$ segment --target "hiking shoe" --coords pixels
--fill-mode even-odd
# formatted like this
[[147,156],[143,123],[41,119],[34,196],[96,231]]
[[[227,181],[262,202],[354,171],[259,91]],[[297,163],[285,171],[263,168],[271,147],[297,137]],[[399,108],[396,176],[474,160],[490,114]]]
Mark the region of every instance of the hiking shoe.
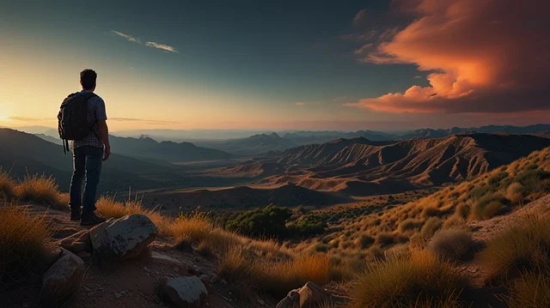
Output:
[[96,225],[102,223],[106,221],[104,218],[96,216],[95,214],[91,214],[91,215],[84,217],[81,218],[80,226],[89,226]]
[[77,221],[81,219],[81,210],[79,209],[71,209],[71,213],[70,220],[73,221]]

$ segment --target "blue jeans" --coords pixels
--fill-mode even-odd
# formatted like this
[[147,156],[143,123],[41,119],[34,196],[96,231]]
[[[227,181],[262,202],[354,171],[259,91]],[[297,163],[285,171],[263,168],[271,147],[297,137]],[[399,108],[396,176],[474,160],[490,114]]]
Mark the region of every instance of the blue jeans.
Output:
[[[104,149],[92,146],[83,146],[73,149],[73,173],[70,188],[70,204],[71,210],[79,210],[82,205],[82,216],[84,217],[92,215],[96,208],[95,206],[96,200],[97,188],[101,171],[103,154],[103,150]],[[84,194],[82,195],[83,179],[86,178],[84,190]]]

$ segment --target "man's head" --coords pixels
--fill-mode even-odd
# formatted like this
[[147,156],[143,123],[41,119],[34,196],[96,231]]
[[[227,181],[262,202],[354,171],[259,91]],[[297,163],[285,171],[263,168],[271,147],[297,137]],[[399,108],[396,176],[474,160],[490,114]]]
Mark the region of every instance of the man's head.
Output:
[[84,90],[91,90],[91,91],[95,90],[96,84],[97,74],[94,70],[90,69],[84,69],[80,74],[80,82]]

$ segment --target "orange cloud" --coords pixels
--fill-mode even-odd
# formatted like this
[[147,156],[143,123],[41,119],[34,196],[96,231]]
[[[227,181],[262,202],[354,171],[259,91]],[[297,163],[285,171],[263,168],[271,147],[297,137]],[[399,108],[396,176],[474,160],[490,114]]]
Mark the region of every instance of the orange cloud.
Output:
[[389,39],[381,37],[375,45],[371,41],[356,50],[362,61],[381,64],[407,63],[417,65],[420,71],[428,71],[429,86],[424,87],[415,85],[401,93],[390,93],[374,98],[366,98],[348,105],[376,111],[402,113],[467,112],[508,112],[550,109],[550,35],[550,19],[546,17],[550,12],[550,1],[480,0],[420,0],[400,2],[415,16],[415,20],[401,30],[393,33]]

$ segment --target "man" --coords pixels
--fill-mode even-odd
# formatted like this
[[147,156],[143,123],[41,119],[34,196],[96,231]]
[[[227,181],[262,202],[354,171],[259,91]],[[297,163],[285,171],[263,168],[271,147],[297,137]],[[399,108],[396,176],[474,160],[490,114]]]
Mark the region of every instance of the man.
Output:
[[[108,128],[106,122],[107,118],[104,101],[99,96],[95,95],[87,100],[87,109],[88,125],[91,129],[85,138],[73,141],[72,147],[73,155],[73,173],[70,188],[70,196],[71,220],[80,220],[80,224],[84,226],[96,225],[106,220],[95,215],[96,206],[95,208],[97,189],[102,165],[102,161],[107,160],[110,155],[110,146],[108,134]],[[85,69],[80,74],[80,82],[83,90],[75,95],[77,95],[95,91],[97,75],[96,72],[90,69]],[[84,178],[86,178],[84,192],[82,195],[82,187]]]

